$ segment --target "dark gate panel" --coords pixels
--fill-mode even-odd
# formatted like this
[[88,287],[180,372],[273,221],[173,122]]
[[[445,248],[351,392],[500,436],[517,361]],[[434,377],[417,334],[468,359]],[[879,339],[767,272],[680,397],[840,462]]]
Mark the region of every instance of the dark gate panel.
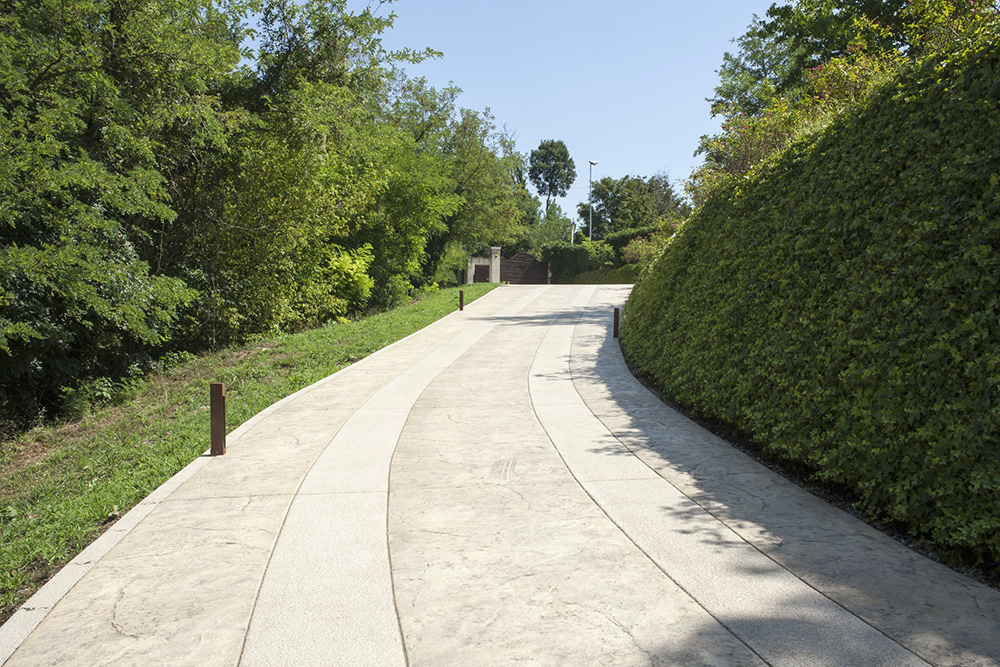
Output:
[[474,276],[473,283],[488,283],[490,280],[490,265],[478,264],[474,266]]
[[500,269],[500,281],[512,284],[548,284],[548,264],[538,260],[529,253],[519,253],[510,259],[501,258]]

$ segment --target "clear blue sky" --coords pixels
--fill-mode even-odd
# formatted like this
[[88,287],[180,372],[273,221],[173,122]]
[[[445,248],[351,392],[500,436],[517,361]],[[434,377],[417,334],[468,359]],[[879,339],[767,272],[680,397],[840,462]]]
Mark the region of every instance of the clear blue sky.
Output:
[[[397,13],[395,25],[382,39],[387,48],[431,48],[443,52],[445,57],[408,68],[412,76],[424,76],[439,89],[452,81],[463,90],[458,104],[478,111],[490,106],[499,124],[506,124],[516,132],[519,151],[528,155],[543,139],[563,139],[576,163],[577,179],[561,206],[574,219],[577,202],[587,200],[589,160],[597,160],[592,177],[654,174],[666,170],[674,181],[685,179],[700,159],[693,156],[701,135],[716,132],[720,121],[712,119],[706,98],[712,96],[724,52],[734,48],[730,40],[744,33],[754,14],[763,16],[773,0],[697,0],[681,2],[622,0],[615,2],[588,0],[401,0],[382,7],[379,14]],[[356,11],[368,6],[364,0],[354,0],[348,5]]]

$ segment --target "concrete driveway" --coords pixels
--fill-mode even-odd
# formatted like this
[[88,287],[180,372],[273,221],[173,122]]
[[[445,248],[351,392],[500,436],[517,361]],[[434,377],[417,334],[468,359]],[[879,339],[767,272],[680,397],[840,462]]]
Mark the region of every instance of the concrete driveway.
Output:
[[610,330],[612,308],[624,304],[629,286],[507,286],[398,343],[276,404],[231,434],[227,456],[199,459],[123,518],[33,597],[0,631],[0,660],[6,665],[794,665],[1000,665],[1000,593],[930,561],[791,484],[659,402],[629,375]]

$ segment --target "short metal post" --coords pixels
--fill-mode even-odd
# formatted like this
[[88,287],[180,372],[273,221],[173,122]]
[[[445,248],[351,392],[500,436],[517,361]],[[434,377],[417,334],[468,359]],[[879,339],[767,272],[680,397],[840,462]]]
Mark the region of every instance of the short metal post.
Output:
[[221,383],[210,383],[211,443],[211,456],[225,455],[226,451],[226,425],[225,402],[225,385]]
[[460,290],[459,293],[459,310],[462,311],[464,310],[464,290]]
[[614,308],[613,329],[613,337],[618,339],[619,335],[620,309],[616,307]]

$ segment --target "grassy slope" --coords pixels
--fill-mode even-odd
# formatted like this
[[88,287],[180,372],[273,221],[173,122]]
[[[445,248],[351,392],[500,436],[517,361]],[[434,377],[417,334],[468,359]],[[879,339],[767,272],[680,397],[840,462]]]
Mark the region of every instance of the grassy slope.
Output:
[[[457,308],[457,288],[436,292],[408,305],[355,322],[332,325],[251,345],[206,355],[143,381],[127,404],[107,407],[72,423],[40,428],[0,445],[0,621],[5,619],[56,571],[145,496],[209,447],[208,383],[219,381],[227,383],[227,421],[232,429],[276,401],[443,317]],[[464,286],[467,303],[488,292],[494,285],[481,284]]]

